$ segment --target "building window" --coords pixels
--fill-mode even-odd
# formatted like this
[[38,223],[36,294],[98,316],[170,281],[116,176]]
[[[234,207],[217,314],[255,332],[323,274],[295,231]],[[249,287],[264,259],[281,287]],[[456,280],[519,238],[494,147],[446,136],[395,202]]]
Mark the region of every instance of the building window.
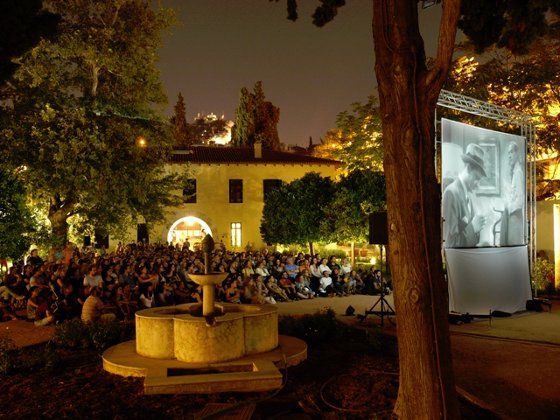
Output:
[[239,179],[230,179],[229,182],[229,202],[232,203],[243,203],[243,180]]
[[184,186],[183,191],[183,202],[186,203],[195,203],[197,202],[196,191],[196,179],[187,179]]
[[265,201],[266,199],[272,190],[281,186],[282,184],[282,180],[278,179],[267,179],[263,180],[263,197]]
[[234,222],[232,223],[231,224],[231,246],[234,247],[240,247],[242,242],[241,237],[241,223],[239,222]]

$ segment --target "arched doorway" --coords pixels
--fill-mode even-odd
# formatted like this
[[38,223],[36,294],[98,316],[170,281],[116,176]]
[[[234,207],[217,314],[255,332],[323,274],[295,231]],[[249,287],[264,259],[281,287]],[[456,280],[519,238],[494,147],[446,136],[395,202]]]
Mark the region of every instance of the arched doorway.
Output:
[[192,216],[188,216],[179,219],[173,223],[167,234],[167,242],[174,245],[186,243],[187,239],[190,244],[191,248],[196,248],[200,243],[207,233],[212,236],[212,231],[205,221],[199,218]]

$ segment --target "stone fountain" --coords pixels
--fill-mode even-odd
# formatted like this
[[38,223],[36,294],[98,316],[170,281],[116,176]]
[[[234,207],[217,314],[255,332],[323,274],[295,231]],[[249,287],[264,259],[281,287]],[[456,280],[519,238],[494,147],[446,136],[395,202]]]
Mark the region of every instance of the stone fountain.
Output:
[[281,388],[282,376],[278,368],[296,365],[307,358],[307,347],[304,341],[291,337],[278,335],[278,313],[276,305],[231,304],[215,302],[215,288],[227,277],[227,273],[210,272],[210,260],[215,241],[207,234],[202,243],[205,263],[205,274],[188,275],[193,281],[202,286],[203,294],[202,305],[196,303],[146,309],[138,311],[135,316],[136,330],[136,339],[110,348],[103,355],[104,370],[123,376],[145,376],[144,386],[145,392],[150,394],[165,393],[200,393],[234,391],[261,391]]

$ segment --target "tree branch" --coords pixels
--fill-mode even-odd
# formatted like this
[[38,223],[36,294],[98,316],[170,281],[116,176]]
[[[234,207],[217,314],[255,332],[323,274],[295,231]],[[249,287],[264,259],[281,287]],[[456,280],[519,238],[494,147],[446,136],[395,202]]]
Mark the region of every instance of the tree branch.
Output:
[[427,91],[430,96],[435,95],[436,98],[441,88],[447,77],[452,59],[455,45],[455,39],[457,30],[457,26],[461,10],[461,0],[444,0],[442,3],[442,14],[440,22],[437,55],[434,63],[434,67],[427,73],[426,80]]

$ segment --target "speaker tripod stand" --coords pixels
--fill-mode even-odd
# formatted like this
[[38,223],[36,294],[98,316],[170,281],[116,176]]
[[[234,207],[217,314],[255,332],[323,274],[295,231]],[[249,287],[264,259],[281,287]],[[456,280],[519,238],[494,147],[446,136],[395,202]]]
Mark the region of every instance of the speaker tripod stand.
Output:
[[[371,307],[372,308],[366,310],[363,316],[358,316],[361,322],[365,320],[369,314],[372,314],[381,317],[381,326],[383,326],[385,316],[394,326],[394,321],[389,317],[397,315],[395,311],[385,298],[386,293],[383,287],[380,295],[376,301]],[[377,305],[380,307],[376,310]]]

